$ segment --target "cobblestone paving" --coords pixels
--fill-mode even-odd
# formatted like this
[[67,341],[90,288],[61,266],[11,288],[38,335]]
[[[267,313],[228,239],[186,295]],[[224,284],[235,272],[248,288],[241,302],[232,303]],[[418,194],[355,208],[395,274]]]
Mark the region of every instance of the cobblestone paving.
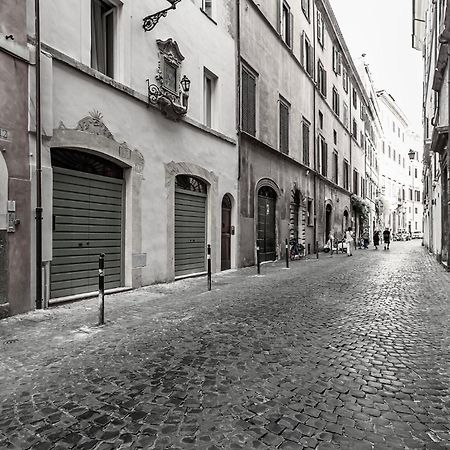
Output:
[[254,276],[254,267],[214,276],[213,291],[204,293],[205,279],[196,279],[155,286],[106,298],[106,327],[95,327],[97,300],[89,300],[0,321],[0,449],[61,449],[172,448],[200,449],[329,448],[356,449],[450,449],[450,276],[423,249],[418,241],[395,243],[390,251],[360,250],[352,258],[342,255],[292,263],[288,271],[279,263],[262,266],[263,276]]

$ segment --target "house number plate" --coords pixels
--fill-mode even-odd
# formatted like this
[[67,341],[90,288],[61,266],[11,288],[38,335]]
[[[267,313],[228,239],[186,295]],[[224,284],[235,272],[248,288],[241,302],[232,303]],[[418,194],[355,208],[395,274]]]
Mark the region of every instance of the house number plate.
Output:
[[5,140],[9,141],[10,136],[10,132],[8,130],[1,128],[0,129],[0,140]]

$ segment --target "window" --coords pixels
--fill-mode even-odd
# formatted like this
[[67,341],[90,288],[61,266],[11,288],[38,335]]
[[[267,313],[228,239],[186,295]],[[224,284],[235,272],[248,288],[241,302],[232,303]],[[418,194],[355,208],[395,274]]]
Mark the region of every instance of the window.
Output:
[[326,72],[320,60],[318,62],[318,69],[317,80],[319,92],[320,92],[325,98],[327,93],[326,78]]
[[303,159],[303,163],[308,166],[309,166],[310,162],[309,154],[310,148],[310,124],[304,119],[302,123],[302,139]]
[[355,119],[353,119],[352,128],[352,137],[356,140],[358,136],[357,124]]
[[340,103],[339,96],[338,92],[335,87],[333,87],[332,96],[332,108],[335,114],[339,117],[340,113]]
[[392,124],[393,126],[393,131],[395,134],[396,126],[394,120]]
[[319,11],[317,11],[317,39],[319,43],[323,48],[324,45],[324,24],[321,12]]
[[421,198],[420,192],[419,190],[415,190],[415,201],[416,201],[420,202],[420,198]]
[[284,101],[280,99],[279,104],[279,149],[282,153],[289,154],[289,107]]
[[289,5],[284,1],[282,6],[281,29],[281,35],[285,43],[290,47],[292,46],[292,15],[290,11]]
[[354,109],[357,109],[357,100],[358,102],[357,93],[356,91],[353,87],[352,92],[352,101]]
[[242,73],[241,110],[241,122],[242,130],[254,136],[256,135],[256,77],[244,67],[242,69]]
[[323,113],[319,110],[318,114],[319,120],[319,128],[322,129],[323,129],[324,121]]
[[347,70],[344,67],[343,71],[343,75],[342,77],[343,83],[343,87],[345,92],[348,93],[349,89],[349,78]]
[[333,130],[333,141],[334,145],[337,145],[337,131],[335,130]]
[[344,101],[343,106],[343,122],[346,129],[350,128],[349,127],[349,111],[348,106]]
[[382,141],[382,153],[385,154],[385,141]]
[[414,170],[414,177],[417,178],[418,178],[418,171],[416,167]]
[[327,176],[328,166],[328,150],[327,145],[324,138],[321,136],[319,136],[318,141],[318,153],[319,151],[318,158],[318,170],[322,175],[326,177]]
[[393,149],[393,158],[394,162],[396,158],[396,151],[397,150]]
[[313,76],[313,67],[312,48],[311,44],[308,38],[304,32],[303,31],[302,38],[302,62],[303,66],[307,73],[311,76]]
[[310,0],[302,0],[301,3],[303,12],[309,23],[310,19]]
[[366,190],[365,181],[365,180],[361,175],[360,184],[361,195],[364,199],[366,195],[365,188]]
[[409,200],[412,201],[413,199],[413,193],[412,189],[409,189]]
[[360,119],[363,120],[365,119],[365,107],[361,101],[360,110]]
[[217,77],[210,72],[205,68],[204,77],[204,124],[209,127],[213,127],[214,123],[214,94],[216,83]]
[[335,150],[333,153],[333,172],[332,181],[337,184],[338,184],[338,154]]
[[343,185],[344,189],[349,190],[349,165],[347,161],[345,159],[343,162]]
[[336,75],[340,75],[342,70],[342,58],[340,53],[336,47],[334,45],[333,47],[333,71],[334,71]]
[[391,158],[391,148],[389,144],[388,147],[388,157]]
[[313,224],[313,200],[311,199],[307,199],[307,224],[308,226],[312,226]]
[[399,153],[398,158],[398,162],[400,166],[401,164],[401,156]]
[[353,173],[353,192],[356,196],[357,195],[359,194],[358,189],[358,184],[359,178],[358,173],[354,168]]
[[99,0],[92,0],[91,7],[91,67],[96,70],[110,77],[114,77],[114,55],[115,49],[114,30],[115,24],[116,8],[105,1]]
[[202,10],[206,13],[207,17],[208,15],[211,19],[212,15],[212,0],[202,0]]

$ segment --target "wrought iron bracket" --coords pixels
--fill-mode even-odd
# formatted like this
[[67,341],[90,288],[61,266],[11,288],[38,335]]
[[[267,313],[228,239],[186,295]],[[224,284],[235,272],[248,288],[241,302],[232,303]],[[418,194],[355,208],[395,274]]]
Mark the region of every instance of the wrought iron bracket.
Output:
[[182,104],[178,104],[174,102],[172,98],[163,91],[160,87],[155,84],[150,84],[149,80],[147,80],[148,88],[148,99],[149,103],[159,107],[162,114],[166,117],[171,120],[178,121],[183,116],[187,114],[188,108],[188,93],[181,93]]
[[169,10],[176,9],[176,5],[182,0],[167,0],[171,5],[171,6],[156,13],[146,16],[143,20],[143,25],[144,31],[151,31],[157,24],[161,17],[166,17]]

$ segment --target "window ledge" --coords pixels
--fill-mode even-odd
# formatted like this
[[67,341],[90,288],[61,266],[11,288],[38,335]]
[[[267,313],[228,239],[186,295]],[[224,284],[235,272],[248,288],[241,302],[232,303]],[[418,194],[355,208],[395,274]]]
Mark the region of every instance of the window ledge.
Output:
[[200,11],[213,23],[217,26],[217,22],[207,13],[204,9],[200,8]]

